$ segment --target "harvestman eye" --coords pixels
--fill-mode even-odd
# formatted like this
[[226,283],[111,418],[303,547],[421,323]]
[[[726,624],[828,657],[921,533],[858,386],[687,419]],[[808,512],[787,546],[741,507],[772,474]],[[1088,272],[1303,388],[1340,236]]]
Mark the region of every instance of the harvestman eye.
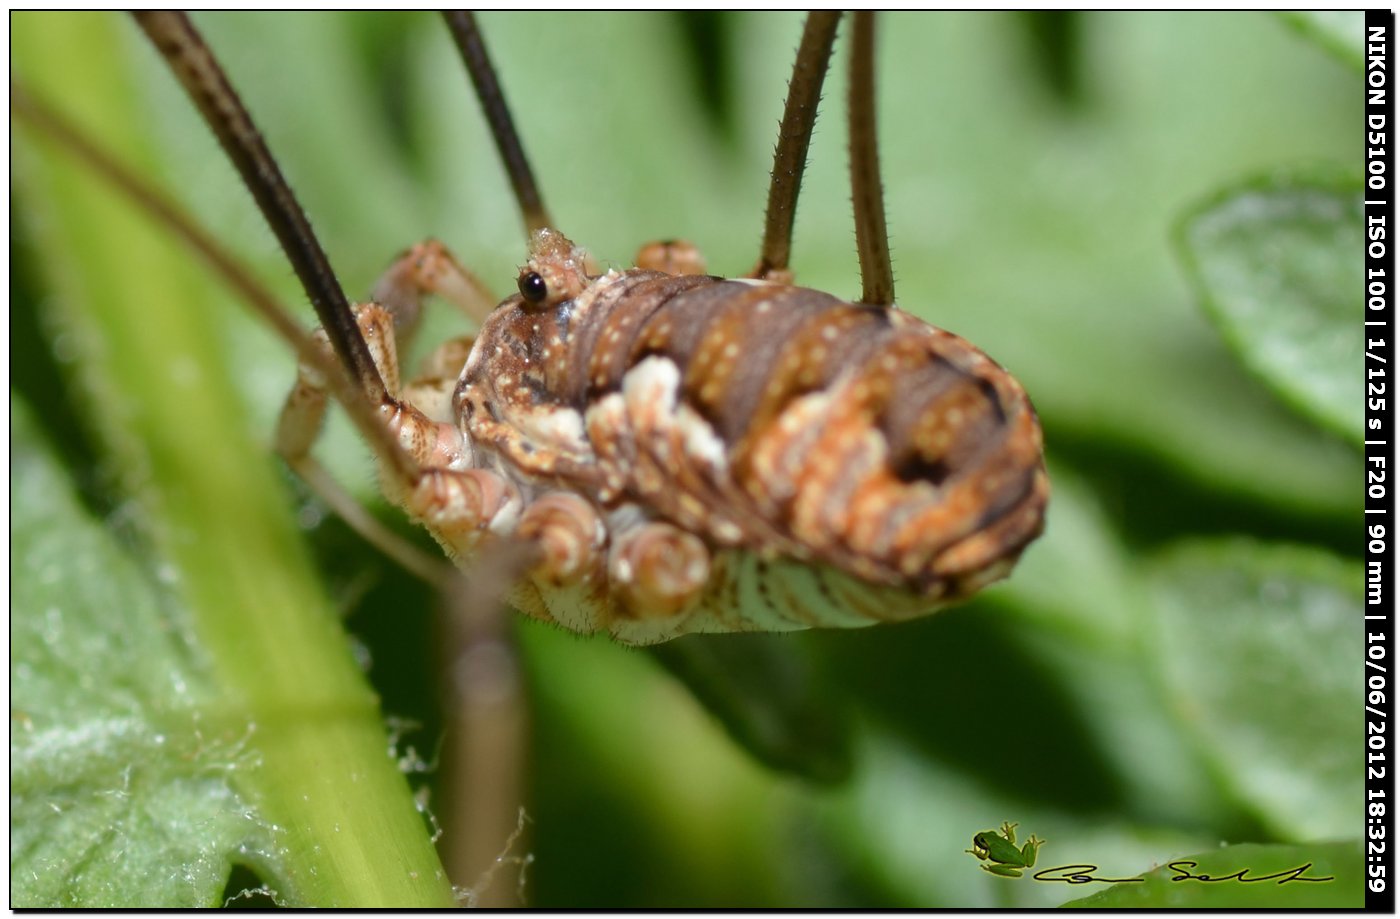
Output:
[[548,288],[544,278],[536,272],[528,272],[520,276],[518,280],[518,288],[521,295],[528,303],[535,305],[542,303],[547,298]]

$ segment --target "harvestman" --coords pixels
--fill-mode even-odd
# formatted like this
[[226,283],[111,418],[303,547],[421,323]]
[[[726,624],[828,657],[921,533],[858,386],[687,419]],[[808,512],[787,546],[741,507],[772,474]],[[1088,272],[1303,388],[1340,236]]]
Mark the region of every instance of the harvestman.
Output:
[[[474,22],[467,13],[447,16],[511,176],[531,243],[513,295],[500,303],[435,240],[413,247],[380,279],[371,302],[351,307],[274,161],[213,57],[185,19],[146,15],[142,25],[196,101],[252,189],[321,315],[323,347],[348,367],[363,400],[395,443],[381,448],[384,489],[462,565],[493,545],[514,544],[529,553],[528,570],[509,594],[517,609],[581,632],[606,631],[625,643],[648,644],[691,632],[776,631],[821,626],[856,626],[925,614],[1006,575],[1025,546],[1040,532],[1048,490],[1038,422],[1020,384],[973,345],[895,309],[874,143],[871,15],[855,16],[851,77],[852,174],[863,287],[858,305],[789,284],[788,255],[801,169],[839,13],[808,17],[780,136],[762,252],[750,277],[730,281],[706,274],[695,248],[679,241],[643,246],[635,269],[601,271],[589,254],[558,231],[541,201]],[[325,491],[334,490],[308,459],[331,386],[322,364],[304,364],[278,424],[278,450]],[[423,373],[401,386],[397,353],[430,293],[452,301],[481,322],[480,333],[450,341],[433,352]]]
[[[197,229],[167,217],[296,346],[302,364],[278,425],[278,452],[351,523],[410,567],[433,577],[440,566],[381,532],[322,471],[309,454],[330,395],[342,402],[380,459],[383,488],[464,567],[486,552],[523,576],[499,587],[519,610],[579,632],[606,631],[627,644],[649,644],[693,632],[776,631],[903,620],[942,608],[1003,577],[1042,528],[1048,493],[1039,422],[1020,384],[978,348],[895,308],[875,142],[872,13],[854,14],[849,88],[851,173],[863,291],[858,304],[794,285],[788,266],[797,193],[840,13],[813,13],[806,22],[779,136],[760,258],[748,276],[730,281],[707,274],[696,248],[679,240],[645,245],[632,269],[606,271],[556,228],[542,202],[475,23],[467,13],[446,14],[507,169],[528,232],[529,252],[512,296],[500,303],[435,240],[419,244],[395,261],[364,305],[351,306],[289,187],[219,65],[187,19],[177,14],[138,14],[138,19],[213,128],[281,242],[323,324],[311,340]],[[397,356],[429,294],[451,301],[478,320],[480,331],[439,346],[418,376],[401,385]],[[60,120],[21,96],[15,108],[62,136]]]

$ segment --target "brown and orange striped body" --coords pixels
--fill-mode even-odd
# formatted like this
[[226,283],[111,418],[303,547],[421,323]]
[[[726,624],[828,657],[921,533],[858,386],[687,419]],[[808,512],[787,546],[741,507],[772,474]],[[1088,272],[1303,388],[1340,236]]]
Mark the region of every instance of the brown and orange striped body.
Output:
[[661,521],[701,541],[709,568],[704,588],[680,609],[651,609],[622,599],[604,570],[573,586],[538,582],[515,599],[529,611],[583,632],[604,628],[625,641],[645,643],[688,632],[799,628],[908,618],[959,600],[1007,574],[1025,546],[1041,532],[1048,493],[1039,422],[1023,389],[1006,371],[968,342],[896,309],[846,303],[818,291],[780,284],[633,269],[589,277],[583,253],[560,236],[536,247],[522,278],[536,272],[545,283],[537,303],[517,294],[503,302],[483,325],[453,396],[455,411],[475,464],[512,480],[526,503],[552,490],[583,495],[610,531]]

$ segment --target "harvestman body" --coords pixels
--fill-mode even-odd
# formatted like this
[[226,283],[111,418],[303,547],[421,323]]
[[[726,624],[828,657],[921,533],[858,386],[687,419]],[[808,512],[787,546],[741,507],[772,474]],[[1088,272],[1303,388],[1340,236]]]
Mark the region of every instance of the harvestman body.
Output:
[[[420,244],[399,259],[375,288],[374,302],[351,309],[255,129],[202,41],[183,18],[145,17],[142,23],[208,117],[291,254],[325,325],[319,340],[346,368],[379,433],[385,489],[463,565],[498,543],[526,546],[530,565],[510,598],[520,610],[579,632],[606,631],[625,643],[647,644],[689,633],[845,627],[912,618],[958,600],[1008,574],[1024,547],[1041,532],[1048,491],[1038,420],[1020,384],[976,347],[894,308],[874,146],[871,17],[856,14],[851,72],[853,184],[864,288],[862,304],[788,284],[787,258],[796,192],[838,16],[813,14],[804,33],[777,154],[763,253],[752,277],[730,280],[707,275],[695,250],[682,242],[644,246],[635,268],[600,272],[588,254],[554,229],[538,197],[474,24],[466,15],[448,16],[510,171],[530,232],[529,259],[517,278],[518,293],[499,303],[436,242]],[[347,401],[328,361],[306,356],[278,427],[279,449],[303,471],[330,392]],[[480,332],[437,348],[422,375],[400,386],[396,344],[410,333],[425,294],[441,295],[480,319]]]

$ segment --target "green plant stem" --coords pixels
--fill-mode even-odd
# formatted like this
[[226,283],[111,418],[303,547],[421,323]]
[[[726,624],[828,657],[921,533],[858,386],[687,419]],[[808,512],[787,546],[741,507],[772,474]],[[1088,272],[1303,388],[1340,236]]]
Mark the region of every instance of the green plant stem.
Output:
[[[93,419],[126,494],[135,499],[156,557],[168,563],[219,704],[208,730],[248,735],[254,765],[238,778],[239,787],[275,831],[278,847],[258,867],[289,906],[452,906],[453,895],[405,781],[390,757],[376,699],[360,673],[304,547],[266,448],[256,443],[219,349],[220,323],[227,320],[209,306],[218,296],[182,247],[151,228],[148,220],[46,144],[26,158],[26,187],[43,218],[33,230],[38,245],[67,249],[54,278],[56,319],[79,351],[81,380]],[[138,93],[129,76],[131,46],[120,18],[85,14],[40,19],[19,13],[13,19],[16,72],[39,94],[52,87],[47,62],[78,62],[88,77],[82,93],[72,93],[73,72],[64,75],[66,90],[46,93],[133,164],[150,166],[149,137],[139,131]]]

